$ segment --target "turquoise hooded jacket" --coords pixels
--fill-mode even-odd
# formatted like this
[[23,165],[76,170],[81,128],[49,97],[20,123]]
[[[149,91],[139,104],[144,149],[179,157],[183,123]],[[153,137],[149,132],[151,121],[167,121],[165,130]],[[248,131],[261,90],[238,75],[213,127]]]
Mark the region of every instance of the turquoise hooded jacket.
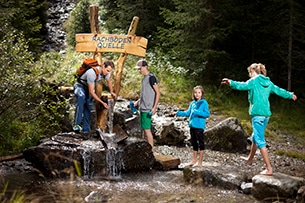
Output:
[[244,91],[248,91],[249,111],[249,115],[253,117],[254,116],[263,116],[270,117],[271,115],[270,104],[269,99],[270,93],[275,94],[286,99],[292,99],[293,95],[294,94],[290,92],[275,85],[271,82],[270,78],[265,76],[261,74],[260,74],[244,82],[239,82],[231,80],[230,81],[230,87],[233,89]]
[[177,111],[176,115],[179,116],[185,117],[189,117],[189,127],[194,128],[196,128],[205,130],[206,124],[206,117],[207,119],[210,115],[210,112],[208,106],[208,102],[204,99],[203,99],[196,101],[197,100],[192,101],[187,111]]

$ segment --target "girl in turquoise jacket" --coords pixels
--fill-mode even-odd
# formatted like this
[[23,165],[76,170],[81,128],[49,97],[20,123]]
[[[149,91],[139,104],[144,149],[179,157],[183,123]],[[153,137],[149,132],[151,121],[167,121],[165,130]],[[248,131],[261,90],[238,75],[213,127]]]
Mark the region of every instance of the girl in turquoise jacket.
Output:
[[220,84],[229,84],[232,89],[244,91],[248,91],[249,110],[249,114],[252,118],[252,126],[253,130],[252,137],[252,143],[250,153],[248,157],[240,157],[244,160],[251,166],[257,148],[259,148],[266,166],[266,170],[263,171],[259,174],[264,175],[272,175],[273,172],[269,158],[268,152],[266,148],[266,143],[264,133],[271,115],[270,105],[269,98],[270,94],[275,94],[283,98],[296,100],[297,98],[293,92],[289,92],[275,85],[271,82],[270,78],[266,76],[267,72],[265,66],[259,63],[255,63],[248,67],[248,70],[250,79],[245,82],[239,82],[224,78]]
[[[190,104],[190,105],[187,111],[182,111],[172,112],[171,114],[184,117],[189,117],[189,124],[191,137],[191,141],[193,149],[193,151],[192,162],[187,165],[190,166],[202,166],[202,164],[204,153],[205,146],[204,143],[204,132],[206,125],[206,120],[210,115],[209,106],[208,108],[208,103],[204,98],[204,91],[202,87],[203,86],[198,86],[194,87],[192,96],[193,100]],[[199,148],[200,149],[198,161],[197,163],[197,155]]]

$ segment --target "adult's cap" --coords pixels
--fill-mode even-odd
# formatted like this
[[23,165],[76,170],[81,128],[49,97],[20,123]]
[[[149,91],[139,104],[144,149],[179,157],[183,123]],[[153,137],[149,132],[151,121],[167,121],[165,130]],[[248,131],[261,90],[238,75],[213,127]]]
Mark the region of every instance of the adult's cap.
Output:
[[136,64],[136,68],[138,69],[144,67],[144,66],[148,66],[147,62],[144,60],[139,60]]

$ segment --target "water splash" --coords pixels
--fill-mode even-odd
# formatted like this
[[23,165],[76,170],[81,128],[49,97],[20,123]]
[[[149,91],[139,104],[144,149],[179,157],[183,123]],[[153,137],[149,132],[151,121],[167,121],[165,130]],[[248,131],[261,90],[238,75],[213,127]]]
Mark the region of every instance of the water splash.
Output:
[[108,104],[110,107],[108,110],[108,126],[109,134],[106,134],[110,142],[108,142],[108,149],[106,153],[106,158],[108,177],[110,177],[112,179],[116,179],[121,177],[121,169],[122,159],[120,154],[118,150],[117,149],[117,142],[116,144],[114,140],[113,127],[113,120],[114,114],[113,110],[114,106],[114,100],[112,99],[108,99]]

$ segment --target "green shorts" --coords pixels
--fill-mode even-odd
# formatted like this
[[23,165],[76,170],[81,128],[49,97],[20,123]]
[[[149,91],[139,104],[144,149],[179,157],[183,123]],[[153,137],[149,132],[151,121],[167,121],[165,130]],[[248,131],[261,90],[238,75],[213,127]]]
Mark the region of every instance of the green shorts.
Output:
[[140,120],[141,128],[145,130],[151,129],[151,122],[152,118],[151,118],[152,116],[148,113],[150,112],[140,112]]

